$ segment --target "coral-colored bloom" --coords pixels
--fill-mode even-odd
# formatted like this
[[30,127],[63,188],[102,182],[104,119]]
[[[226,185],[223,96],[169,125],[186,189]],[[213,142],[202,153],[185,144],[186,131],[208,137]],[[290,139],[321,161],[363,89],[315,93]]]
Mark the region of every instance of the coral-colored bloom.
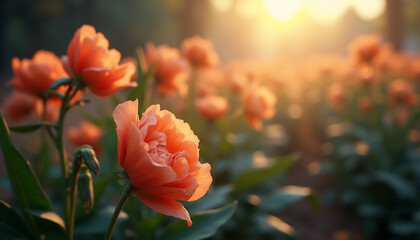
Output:
[[372,110],[372,103],[369,97],[363,96],[364,97],[360,97],[358,101],[358,105],[360,110],[364,113],[370,113]]
[[350,53],[357,64],[363,64],[371,62],[379,52],[381,49],[381,40],[379,36],[374,34],[370,34],[372,35],[362,35],[355,38],[350,44],[348,48]]
[[371,85],[374,79],[374,71],[372,67],[365,65],[366,66],[362,66],[359,70],[359,79],[361,84],[368,87],[369,86]]
[[199,71],[198,70],[198,74],[197,91],[200,96],[211,95],[213,95],[217,93],[219,87],[223,84],[224,80],[225,77],[223,72],[219,69],[203,69]]
[[330,85],[328,89],[327,90],[327,97],[326,95],[327,101],[331,107],[337,109],[341,108],[343,104],[345,99],[345,95],[343,86],[342,85],[338,83],[333,83],[335,84]]
[[184,40],[182,44],[182,51],[185,58],[193,65],[200,67],[212,67],[217,65],[219,61],[218,56],[213,47],[213,44],[209,40],[201,38],[200,36],[195,36]]
[[129,87],[135,87],[137,83],[131,81],[132,77],[135,72],[135,65],[129,62],[119,65],[121,53],[114,49],[109,49],[109,43],[102,33],[96,33],[94,27],[88,25],[84,25],[77,30],[67,49],[67,56],[63,56],[62,60],[64,67],[68,74],[78,79],[96,95],[102,97],[111,95],[120,90]]
[[212,95],[208,95],[204,97],[196,100],[196,106],[199,113],[204,117],[211,120],[215,120],[220,118],[227,112],[228,108],[228,102],[226,98],[218,96]]
[[86,144],[92,146],[97,154],[100,154],[102,146],[101,147],[100,140],[101,136],[102,138],[103,133],[102,129],[91,123],[86,121],[82,121],[79,127],[70,127],[67,132],[70,141],[74,146],[78,147]]
[[42,106],[41,100],[31,95],[23,93],[18,91],[14,91],[6,100],[4,104],[3,109],[5,116],[11,121],[17,122],[21,120],[27,116],[34,115],[38,114]]
[[249,82],[249,80],[248,75],[241,71],[232,71],[232,72],[228,74],[228,76],[229,84],[232,90],[237,93],[241,93]]
[[54,53],[48,51],[40,50],[34,54],[33,59],[24,59],[20,60],[16,57],[12,59],[12,66],[15,77],[11,80],[11,84],[20,91],[40,96],[47,90],[54,81],[60,78],[68,77],[68,74],[64,70],[62,64],[60,60]]
[[169,111],[161,110],[159,105],[150,106],[139,120],[138,111],[138,100],[134,101],[128,101],[118,105],[114,111],[113,116],[117,126],[118,146],[118,157],[120,166],[125,170],[133,187],[135,187],[137,195],[143,203],[157,212],[186,220],[191,224],[190,216],[182,204],[174,200],[191,201],[199,199],[206,193],[212,181],[210,172],[211,168],[209,164],[201,164],[198,159],[198,139],[188,124],[178,119]]
[[418,100],[418,96],[414,93],[414,89],[412,85],[408,82],[402,79],[398,79],[391,82],[388,87],[389,101],[392,104],[399,104],[407,106],[413,106],[417,104]]
[[148,43],[146,47],[146,56],[147,62],[150,66],[154,61],[158,61],[156,68],[155,75],[157,79],[157,83],[156,87],[161,93],[167,95],[175,93],[179,93],[181,97],[186,95],[188,91],[188,86],[186,82],[189,77],[188,65],[186,61],[182,58],[179,50],[175,48],[172,48],[166,45],[162,45],[157,48],[151,43]]
[[247,91],[244,96],[243,102],[246,110],[246,117],[247,121],[255,130],[260,131],[262,128],[262,119],[269,119],[275,115],[275,105],[277,100],[275,96],[271,91],[264,87],[259,87],[255,89],[252,88]]

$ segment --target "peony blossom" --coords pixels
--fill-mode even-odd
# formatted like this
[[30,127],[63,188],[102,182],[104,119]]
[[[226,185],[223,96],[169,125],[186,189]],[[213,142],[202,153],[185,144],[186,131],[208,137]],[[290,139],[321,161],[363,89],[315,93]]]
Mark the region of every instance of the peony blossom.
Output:
[[86,121],[82,121],[79,127],[70,127],[67,132],[69,140],[74,146],[78,147],[86,144],[92,146],[98,155],[101,151],[102,146],[101,146],[100,142],[101,136],[102,138],[103,133],[102,129],[91,123]]
[[129,87],[135,87],[137,83],[131,81],[132,77],[135,72],[135,66],[132,62],[127,62],[123,64],[119,64],[121,57],[120,52],[114,49],[109,49],[109,43],[102,33],[97,33],[93,26],[84,25],[77,30],[67,49],[67,56],[63,56],[62,60],[64,67],[68,74],[77,79],[85,86],[89,88],[93,94],[103,97],[111,95],[120,90]]
[[191,201],[199,199],[206,193],[212,181],[210,172],[211,168],[208,163],[202,164],[199,161],[198,139],[188,124],[178,119],[169,111],[161,110],[159,105],[152,105],[143,113],[140,120],[138,114],[138,100],[134,101],[127,101],[117,106],[113,113],[118,139],[118,157],[120,166],[124,169],[129,178],[132,185],[136,190],[137,195],[144,204],[157,212],[185,220],[191,225],[191,221],[188,211],[176,200]]
[[228,102],[226,98],[218,96],[212,95],[208,95],[204,97],[196,100],[195,104],[198,111],[203,117],[211,120],[215,120],[221,118],[227,112],[228,108]]
[[244,96],[243,102],[246,110],[246,117],[247,121],[255,130],[260,131],[262,128],[262,124],[261,119],[268,119],[274,116],[275,112],[275,105],[277,100],[275,96],[271,91],[264,87],[259,87],[255,89],[253,87],[247,91]]
[[327,95],[326,97],[328,102],[330,106],[336,109],[337,109],[341,108],[344,103],[345,97],[344,89],[342,85],[338,83],[333,83],[335,84],[330,85],[327,90]]
[[362,35],[355,38],[350,44],[348,48],[349,51],[355,62],[355,63],[360,64],[364,64],[369,63],[374,60],[374,59],[380,51],[381,49],[381,40],[379,36],[374,34],[370,34],[372,35]]
[[17,90],[31,94],[41,97],[45,91],[49,89],[50,85],[55,81],[60,78],[68,77],[68,75],[63,68],[62,64],[60,60],[54,53],[48,51],[40,50],[34,54],[33,59],[24,59],[20,60],[16,57],[12,59],[12,66],[15,77],[11,81],[11,83]]
[[201,38],[200,36],[195,36],[184,40],[182,44],[182,51],[184,56],[192,65],[205,68],[208,67],[212,67],[216,66],[219,62],[218,56],[213,47],[213,44],[209,40]]
[[17,122],[28,116],[33,115],[38,115],[42,107],[42,101],[34,96],[17,91],[14,91],[6,100],[3,106],[3,111],[6,117],[11,121]]
[[414,93],[414,89],[412,85],[408,82],[402,79],[398,79],[391,82],[388,87],[389,101],[392,104],[399,104],[407,106],[413,106],[417,104],[418,100],[418,96]]
[[216,94],[219,88],[223,85],[225,78],[224,72],[222,70],[218,69],[203,69],[197,72],[197,84],[196,89],[200,97],[201,96],[212,95]]
[[176,93],[179,93],[180,96],[186,96],[188,89],[187,81],[189,77],[188,65],[186,61],[182,58],[179,50],[175,48],[170,48],[169,46],[163,45],[156,48],[152,43],[148,43],[146,47],[146,59],[148,64],[151,65],[154,61],[158,61],[156,68],[155,75],[157,79],[157,85],[156,83],[157,90],[163,94],[168,95]]

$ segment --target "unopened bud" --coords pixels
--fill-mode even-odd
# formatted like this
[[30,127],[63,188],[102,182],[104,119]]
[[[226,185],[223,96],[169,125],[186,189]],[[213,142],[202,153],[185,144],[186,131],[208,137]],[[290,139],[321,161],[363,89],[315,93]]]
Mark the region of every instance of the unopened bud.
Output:
[[83,167],[80,172],[80,174],[78,182],[78,194],[83,204],[83,206],[86,212],[88,212],[93,209],[94,203],[94,192],[93,185],[92,176],[88,169],[85,167]]
[[83,145],[77,150],[80,158],[82,159],[84,163],[88,168],[94,175],[98,175],[100,170],[100,167],[99,162],[96,157],[96,154],[92,147],[88,145]]

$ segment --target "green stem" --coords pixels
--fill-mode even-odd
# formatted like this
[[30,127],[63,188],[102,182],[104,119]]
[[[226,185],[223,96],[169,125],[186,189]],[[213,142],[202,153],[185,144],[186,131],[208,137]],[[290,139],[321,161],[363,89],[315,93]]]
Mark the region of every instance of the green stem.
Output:
[[109,225],[104,239],[106,240],[110,240],[117,220],[120,213],[125,204],[135,189],[132,185],[130,185],[125,188],[125,189],[115,209]]
[[70,189],[70,195],[69,214],[68,229],[70,230],[68,233],[68,239],[73,239],[73,233],[74,225],[75,213],[76,193],[77,193],[76,189],[78,178],[80,173],[81,165],[81,160],[77,155],[73,163],[73,167],[70,180],[67,189]]

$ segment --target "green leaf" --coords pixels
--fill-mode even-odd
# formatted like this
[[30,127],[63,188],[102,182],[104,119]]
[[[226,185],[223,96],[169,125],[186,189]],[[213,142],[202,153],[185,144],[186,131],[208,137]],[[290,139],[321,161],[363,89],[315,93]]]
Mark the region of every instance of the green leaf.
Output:
[[311,188],[305,187],[291,186],[287,186],[279,189],[275,191],[267,196],[263,198],[258,206],[259,209],[263,211],[281,211],[285,209],[291,205],[301,200],[306,198],[312,205],[315,209],[319,208],[318,200]]
[[3,117],[0,112],[0,142],[8,174],[13,190],[15,196],[22,213],[34,229],[37,229],[34,217],[26,213],[23,209],[29,209],[52,210],[51,204],[44,191],[41,187],[39,182],[28,161],[24,157],[22,153],[15,147],[11,141],[7,125]]
[[191,227],[187,227],[187,222],[183,220],[177,220],[167,226],[164,230],[159,239],[170,240],[175,240],[179,239],[186,240],[195,240],[204,239],[210,237],[215,234],[218,228],[225,224],[235,211],[237,206],[236,201],[224,207],[218,209],[202,212],[192,216],[191,219],[193,223]]
[[254,227],[260,234],[258,235],[265,234],[277,236],[281,239],[286,240],[293,240],[297,239],[294,236],[295,232],[293,228],[288,224],[276,216],[263,214],[258,214],[254,219]]
[[[18,236],[22,237],[25,239],[30,238],[34,238],[34,236],[32,232],[31,232],[26,224],[19,214],[14,210],[5,202],[0,200],[0,232],[2,233],[2,237],[4,237],[3,232],[7,230],[3,229],[4,228],[11,229],[13,233],[14,232],[19,233]],[[11,239],[13,238],[8,238]]]
[[397,195],[399,198],[406,199],[413,199],[416,197],[416,193],[417,191],[415,186],[409,181],[408,181],[400,176],[396,173],[387,172],[383,171],[379,171],[374,174],[374,179],[385,184],[391,188]]
[[299,156],[295,154],[287,156],[277,158],[277,162],[272,166],[266,168],[254,169],[249,170],[241,174],[234,182],[236,192],[240,192],[248,190],[256,186],[264,181],[284,172],[286,170],[294,163],[298,160]]
[[24,133],[33,131],[37,130],[41,127],[51,125],[48,123],[44,122],[41,122],[37,123],[28,125],[12,126],[9,127],[10,130],[15,132]]
[[192,214],[199,211],[203,211],[221,206],[229,201],[229,194],[232,190],[232,186],[229,185],[227,186],[216,187],[211,190],[204,196],[198,200],[191,202],[184,202],[183,204],[190,214]]
[[54,212],[34,209],[25,209],[26,212],[37,219],[37,221],[40,231],[49,235],[59,235],[64,236],[65,224],[63,219],[58,215]]
[[19,240],[25,240],[30,239],[24,235],[20,232],[15,229],[11,228],[10,226],[3,223],[0,223],[0,227],[1,239],[5,239],[10,240],[8,239]]
[[[75,226],[75,234],[103,234],[105,233],[110,222],[115,208],[113,207],[107,207],[102,209],[101,209],[83,220],[78,222]],[[117,225],[121,224],[123,221],[128,219],[128,214],[123,211],[121,211],[116,224]],[[118,231],[118,226],[116,226],[114,231]],[[118,236],[118,233],[115,233],[115,236]]]

